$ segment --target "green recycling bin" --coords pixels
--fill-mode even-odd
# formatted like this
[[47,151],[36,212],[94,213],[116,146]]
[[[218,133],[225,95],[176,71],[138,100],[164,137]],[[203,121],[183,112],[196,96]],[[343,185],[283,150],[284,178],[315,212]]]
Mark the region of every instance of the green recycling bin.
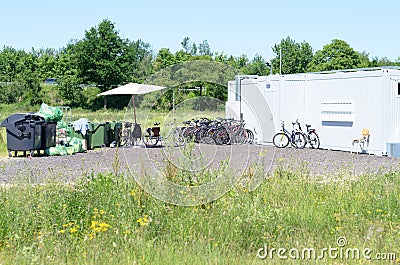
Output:
[[88,149],[93,149],[97,147],[104,147],[109,145],[110,143],[109,139],[110,123],[106,122],[89,122],[89,128],[90,140],[88,138],[88,144],[87,142]]
[[80,131],[75,131],[75,129],[72,123],[68,123],[70,124],[67,124],[67,133],[68,139],[77,138],[82,140],[84,150],[90,150],[94,148],[92,147],[91,146],[92,136],[92,132],[90,129],[90,125],[88,130],[86,130],[86,134],[85,135]]
[[113,122],[109,122],[110,126],[109,131],[109,144],[115,142],[115,146],[119,146],[121,134],[122,132],[122,122],[121,122],[111,121]]

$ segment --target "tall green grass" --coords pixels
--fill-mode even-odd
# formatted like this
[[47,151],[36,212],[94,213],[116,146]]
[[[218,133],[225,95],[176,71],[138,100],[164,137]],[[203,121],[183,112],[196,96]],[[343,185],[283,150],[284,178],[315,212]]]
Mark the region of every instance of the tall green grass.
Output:
[[[269,176],[258,189],[249,192],[248,180],[255,176],[250,173],[244,176],[234,189],[212,203],[190,207],[176,206],[164,203],[154,198],[142,190],[130,176],[117,175],[113,173],[83,176],[76,184],[49,183],[41,185],[15,185],[0,188],[0,264],[260,264],[281,263],[280,258],[262,260],[257,257],[258,250],[266,245],[270,248],[316,248],[335,247],[338,237],[346,237],[349,247],[362,249],[368,247],[374,252],[400,253],[400,180],[400,173],[389,173],[381,176],[367,175],[351,181],[321,181],[305,176],[301,173],[276,170],[273,176]],[[319,261],[305,259],[304,263],[365,263],[369,260],[340,260],[327,258]],[[295,264],[301,261],[291,260]]]

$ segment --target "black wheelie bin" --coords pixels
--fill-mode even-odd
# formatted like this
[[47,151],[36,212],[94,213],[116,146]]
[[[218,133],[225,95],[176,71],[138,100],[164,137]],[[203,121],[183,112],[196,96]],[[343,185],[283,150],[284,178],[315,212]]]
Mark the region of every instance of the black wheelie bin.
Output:
[[12,155],[11,151],[15,151],[15,157],[18,151],[23,151],[25,157],[28,150],[29,152],[29,156],[32,156],[35,150],[40,150],[42,147],[42,131],[44,126],[46,122],[44,118],[40,116],[32,114],[12,114],[3,121],[0,126],[5,127],[7,134],[7,146],[10,158]]
[[47,122],[43,125],[41,139],[41,149],[44,150],[51,147],[55,147],[56,146],[57,126],[57,122],[47,121],[45,121]]

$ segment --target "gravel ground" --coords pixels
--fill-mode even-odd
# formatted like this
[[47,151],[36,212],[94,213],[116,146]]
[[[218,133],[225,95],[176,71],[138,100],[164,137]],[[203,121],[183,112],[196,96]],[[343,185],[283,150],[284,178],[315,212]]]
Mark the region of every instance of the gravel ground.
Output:
[[355,177],[362,174],[383,173],[400,169],[399,159],[393,158],[328,150],[298,149],[289,148],[283,149],[278,149],[271,146],[247,145],[221,146],[203,145],[196,144],[192,150],[174,147],[146,148],[139,147],[123,148],[102,148],[68,156],[38,157],[26,158],[22,157],[4,158],[0,159],[0,184],[5,185],[18,181],[37,183],[49,181],[73,182],[79,177],[86,175],[119,171],[129,177],[133,173],[150,168],[162,171],[167,160],[179,167],[184,167],[196,171],[219,167],[225,163],[237,173],[244,172],[251,164],[259,164],[271,172],[278,167],[291,171],[300,172],[310,176],[323,177],[327,179],[339,176]]

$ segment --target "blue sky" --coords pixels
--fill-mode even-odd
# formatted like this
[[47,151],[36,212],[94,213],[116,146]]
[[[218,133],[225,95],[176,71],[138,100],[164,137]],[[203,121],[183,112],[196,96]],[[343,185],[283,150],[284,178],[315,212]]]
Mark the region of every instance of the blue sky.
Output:
[[71,40],[84,38],[84,31],[98,25],[103,19],[108,19],[114,23],[121,36],[133,40],[141,39],[150,44],[155,52],[162,48],[170,48],[173,53],[181,48],[180,42],[187,36],[193,41],[197,43],[207,40],[212,51],[224,52],[225,54],[237,56],[245,54],[252,59],[256,53],[269,60],[274,56],[271,47],[282,39],[289,36],[297,42],[307,41],[315,50],[319,50],[333,39],[342,39],[349,43],[355,50],[368,52],[370,56],[385,57],[395,61],[400,55],[399,45],[400,41],[398,14],[400,7],[400,1],[340,0],[330,1],[302,0],[271,1],[267,0],[227,1],[210,0],[194,1],[166,1],[156,0],[152,1],[122,0],[107,1],[73,0],[60,1],[56,0],[17,0],[2,2],[0,21],[0,47],[9,46],[28,51],[32,48],[62,48]]

